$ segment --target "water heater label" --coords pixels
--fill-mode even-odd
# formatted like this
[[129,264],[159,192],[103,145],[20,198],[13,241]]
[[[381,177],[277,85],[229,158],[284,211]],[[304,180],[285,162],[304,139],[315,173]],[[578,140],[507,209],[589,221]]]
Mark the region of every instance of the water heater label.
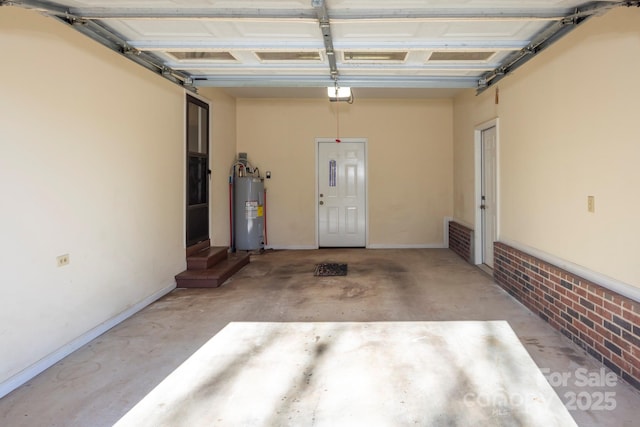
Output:
[[255,219],[259,216],[258,213],[258,201],[246,201],[245,204],[245,213],[246,219]]
[[264,215],[264,207],[262,206],[258,206],[257,211],[257,216],[259,217],[263,217]]

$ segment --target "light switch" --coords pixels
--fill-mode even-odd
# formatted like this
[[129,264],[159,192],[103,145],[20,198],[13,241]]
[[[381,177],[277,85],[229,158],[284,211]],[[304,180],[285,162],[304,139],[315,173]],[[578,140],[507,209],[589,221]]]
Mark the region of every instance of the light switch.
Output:
[[593,213],[595,212],[595,197],[593,196],[588,196],[587,205],[588,212]]

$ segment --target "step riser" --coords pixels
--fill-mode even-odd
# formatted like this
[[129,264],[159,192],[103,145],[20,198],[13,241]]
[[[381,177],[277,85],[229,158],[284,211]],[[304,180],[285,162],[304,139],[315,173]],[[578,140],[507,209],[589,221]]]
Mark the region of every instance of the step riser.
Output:
[[221,286],[226,280],[250,262],[250,258],[249,254],[235,254],[220,263],[216,264],[213,268],[202,270],[186,270],[175,277],[178,288],[213,288]]
[[227,251],[223,252],[219,252],[212,256],[205,258],[187,258],[187,270],[202,270],[207,269],[227,259]]
[[214,279],[204,280],[195,280],[177,279],[177,288],[215,288],[220,287],[222,283],[218,280]]

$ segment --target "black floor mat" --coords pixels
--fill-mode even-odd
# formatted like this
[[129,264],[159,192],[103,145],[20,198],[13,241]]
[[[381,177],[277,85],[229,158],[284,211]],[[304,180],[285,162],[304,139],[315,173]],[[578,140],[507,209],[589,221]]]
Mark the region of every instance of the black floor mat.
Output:
[[315,270],[314,272],[314,276],[347,276],[347,264],[331,263],[324,263],[322,264],[316,264]]

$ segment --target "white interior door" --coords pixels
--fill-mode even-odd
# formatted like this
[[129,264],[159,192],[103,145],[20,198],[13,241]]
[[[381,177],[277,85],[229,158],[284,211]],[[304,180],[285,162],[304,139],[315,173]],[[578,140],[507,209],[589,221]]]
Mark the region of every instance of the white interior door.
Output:
[[481,143],[482,168],[481,179],[481,201],[482,233],[482,262],[492,268],[494,264],[493,247],[497,237],[496,174],[496,159],[497,155],[496,142],[496,126],[482,130]]
[[318,242],[320,247],[364,247],[366,243],[366,203],[365,142],[324,142],[318,141],[318,216],[319,220],[318,233]]

